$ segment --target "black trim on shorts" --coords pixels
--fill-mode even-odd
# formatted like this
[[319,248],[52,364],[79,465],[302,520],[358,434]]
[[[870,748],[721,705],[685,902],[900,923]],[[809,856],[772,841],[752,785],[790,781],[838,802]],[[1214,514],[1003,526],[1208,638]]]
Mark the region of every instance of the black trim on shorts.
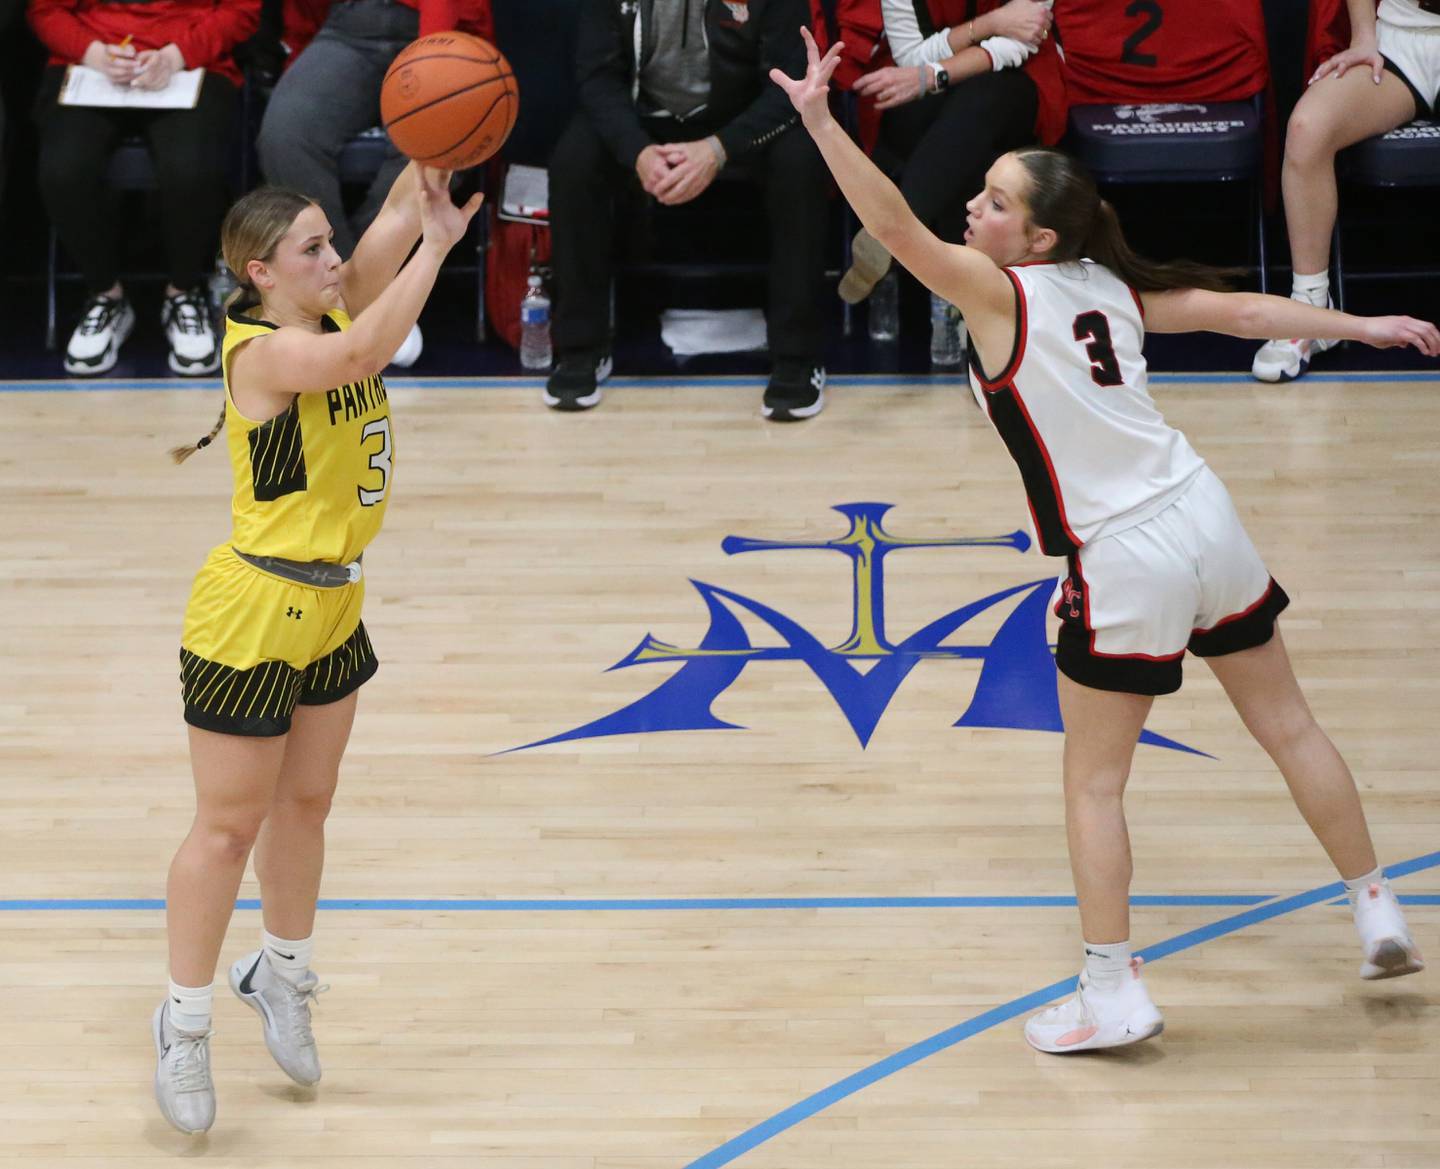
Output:
[[188,724],[210,731],[247,737],[273,737],[285,734],[290,729],[291,715],[302,686],[302,673],[282,661],[264,661],[248,669],[242,670],[205,659],[181,647],[180,653],[182,692],[185,704],[184,719]]
[[338,701],[352,693],[372,677],[378,671],[378,661],[362,620],[346,641],[329,654],[313,663],[305,671],[298,702],[304,705],[324,705]]
[[1395,62],[1382,54],[1382,59],[1385,71],[1391,72],[1404,83],[1411,93],[1416,105],[1416,118],[1433,119],[1434,113],[1430,104],[1422,95],[1419,89]]
[[1057,639],[1056,664],[1058,670],[1073,681],[1093,689],[1153,696],[1168,694],[1178,690],[1182,682],[1182,653],[1169,658],[1154,659],[1143,657],[1097,655],[1091,648],[1091,631],[1063,619]]
[[378,671],[378,660],[361,621],[346,642],[301,672],[283,661],[270,660],[243,671],[205,659],[181,647],[180,654],[185,723],[205,730],[244,737],[276,737],[289,733],[295,705],[327,705],[349,696]]
[[1187,647],[1190,652],[1200,657],[1217,657],[1264,645],[1273,637],[1277,617],[1290,604],[1290,597],[1272,576],[1266,590],[1252,606],[1238,614],[1226,618],[1210,630],[1193,632]]

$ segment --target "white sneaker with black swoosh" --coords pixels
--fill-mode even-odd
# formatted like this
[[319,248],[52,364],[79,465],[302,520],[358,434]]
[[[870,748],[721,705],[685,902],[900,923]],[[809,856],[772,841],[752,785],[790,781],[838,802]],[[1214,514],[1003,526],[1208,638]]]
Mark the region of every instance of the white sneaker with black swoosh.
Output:
[[260,1016],[267,1048],[280,1068],[295,1082],[308,1087],[321,1080],[321,1069],[311,1025],[310,1004],[329,986],[319,984],[315,974],[308,970],[299,982],[292,984],[274,971],[262,952],[257,950],[233,964],[229,973],[229,983],[234,993]]
[[169,1017],[168,999],[157,1007],[152,1017],[152,1031],[157,1057],[154,1090],[157,1103],[166,1121],[179,1131],[189,1134],[205,1133],[214,1125],[216,1102],[209,1060],[210,1029],[199,1032],[184,1031],[174,1026]]
[[1081,972],[1076,993],[1068,999],[1031,1017],[1025,1025],[1025,1037],[1032,1047],[1042,1052],[1060,1054],[1128,1045],[1157,1036],[1165,1029],[1162,1016],[1151,1000],[1140,973],[1143,958],[1132,958],[1130,966],[1130,976],[1122,979],[1117,989],[1103,991],[1090,983],[1088,972]]

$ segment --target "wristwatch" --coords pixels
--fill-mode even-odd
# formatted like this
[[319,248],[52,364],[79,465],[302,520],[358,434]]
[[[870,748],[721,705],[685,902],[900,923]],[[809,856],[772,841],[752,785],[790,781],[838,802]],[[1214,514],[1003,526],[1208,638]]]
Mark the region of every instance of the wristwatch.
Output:
[[931,63],[930,67],[934,75],[934,92],[939,93],[944,92],[948,87],[950,80],[948,73],[943,67],[935,63]]

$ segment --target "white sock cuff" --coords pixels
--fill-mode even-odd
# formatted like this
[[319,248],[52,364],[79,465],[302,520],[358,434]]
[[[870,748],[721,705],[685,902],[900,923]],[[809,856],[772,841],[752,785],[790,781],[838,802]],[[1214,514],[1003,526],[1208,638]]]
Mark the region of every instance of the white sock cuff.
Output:
[[1384,876],[1383,867],[1378,866],[1370,872],[1352,879],[1341,879],[1347,892],[1352,895],[1357,894],[1372,884],[1388,884]]
[[309,967],[314,951],[314,935],[297,941],[278,937],[262,929],[262,947],[268,963],[275,972],[293,982],[299,979]]
[[1131,943],[1128,939],[1120,942],[1103,944],[1083,942],[1086,968],[1094,972],[1122,971],[1128,968],[1132,956]]
[[169,983],[168,994],[169,1013],[172,1024],[183,1030],[194,1031],[209,1029],[213,1007],[213,983],[202,987],[188,987],[180,985],[171,979]]

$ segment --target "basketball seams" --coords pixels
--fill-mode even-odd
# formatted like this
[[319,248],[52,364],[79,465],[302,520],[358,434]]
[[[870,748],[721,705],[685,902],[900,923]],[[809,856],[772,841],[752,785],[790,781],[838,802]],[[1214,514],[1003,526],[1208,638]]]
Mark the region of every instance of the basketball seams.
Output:
[[[423,104],[412,108],[383,125],[387,131],[393,126],[416,114],[423,112],[456,97],[498,82],[502,83],[502,96],[513,96],[518,98],[518,93],[503,84],[506,79],[513,77],[513,72],[488,76],[484,79],[431,99]],[[473,130],[466,133],[467,138]],[[491,111],[495,107],[492,102]],[[488,117],[489,111],[484,116]]]
[[[518,98],[518,94],[506,90],[496,97],[491,104],[479,118],[474,126],[452,145],[420,160],[423,162],[455,152],[479,131],[485,128],[487,122],[501,101],[511,98]],[[509,134],[507,129],[506,135],[502,135],[502,139]]]

